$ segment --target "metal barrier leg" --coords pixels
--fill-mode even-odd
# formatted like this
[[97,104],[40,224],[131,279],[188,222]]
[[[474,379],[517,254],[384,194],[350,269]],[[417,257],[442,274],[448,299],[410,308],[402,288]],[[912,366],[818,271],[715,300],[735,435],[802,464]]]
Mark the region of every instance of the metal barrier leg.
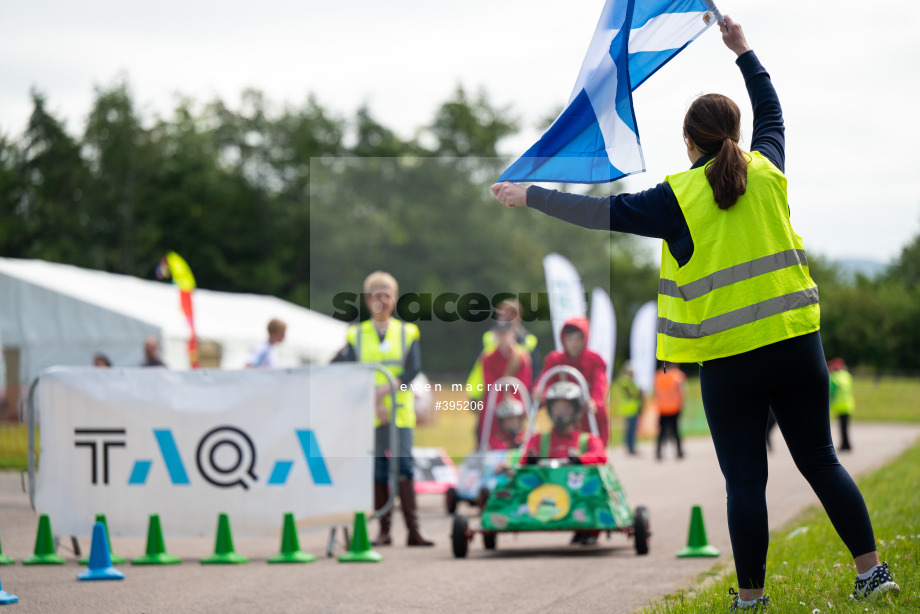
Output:
[[333,555],[336,530],[336,526],[330,527],[329,538],[327,544],[327,548],[326,552],[327,558],[331,558]]

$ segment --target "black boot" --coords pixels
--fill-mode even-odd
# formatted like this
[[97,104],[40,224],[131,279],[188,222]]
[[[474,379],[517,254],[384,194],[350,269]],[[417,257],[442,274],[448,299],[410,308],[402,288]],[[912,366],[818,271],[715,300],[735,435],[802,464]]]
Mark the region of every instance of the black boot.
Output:
[[[375,546],[387,546],[392,544],[392,539],[390,534],[392,514],[390,510],[387,513],[379,517],[379,532],[377,537],[371,544]],[[375,510],[379,510],[385,505],[389,498],[389,485],[385,483],[381,484],[374,483],[374,504]]]
[[407,546],[434,546],[434,543],[423,536],[420,530],[419,523],[416,500],[416,494],[414,488],[414,483],[412,479],[402,479],[399,483],[399,494],[404,517],[408,533]]

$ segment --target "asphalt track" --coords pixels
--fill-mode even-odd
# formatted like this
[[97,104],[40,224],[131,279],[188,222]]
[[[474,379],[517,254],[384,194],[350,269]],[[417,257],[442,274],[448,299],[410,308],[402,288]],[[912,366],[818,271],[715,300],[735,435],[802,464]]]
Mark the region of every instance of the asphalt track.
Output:
[[[596,547],[568,546],[570,534],[499,535],[497,551],[485,552],[478,535],[466,560],[453,559],[449,543],[450,522],[440,496],[426,495],[420,501],[424,531],[438,542],[435,548],[406,548],[402,520],[395,523],[396,546],[378,549],[385,559],[380,564],[342,564],[325,556],[327,531],[302,532],[301,548],[318,556],[316,563],[301,565],[269,565],[264,562],[279,551],[279,539],[235,539],[236,551],[251,558],[250,564],[235,566],[203,566],[197,561],[213,552],[213,539],[172,539],[166,534],[167,551],[184,559],[181,565],[158,567],[119,566],[127,580],[112,582],[78,582],[74,576],[82,569],[64,542],[58,552],[68,560],[65,566],[25,567],[20,561],[33,552],[37,520],[20,485],[19,473],[0,473],[0,538],[4,552],[18,563],[0,567],[1,588],[20,597],[20,603],[8,606],[10,612],[85,614],[114,613],[238,613],[369,612],[394,613],[594,612],[631,613],[671,591],[692,585],[700,574],[717,562],[730,564],[730,549],[726,527],[724,486],[709,438],[687,439],[685,460],[653,461],[650,443],[641,446],[641,458],[626,457],[620,448],[612,451],[612,462],[631,504],[648,506],[653,534],[650,555],[640,557],[623,534],[616,534]],[[840,458],[854,476],[886,463],[920,437],[920,425],[855,424],[852,428],[853,451]],[[771,460],[768,494],[771,528],[783,525],[806,506],[818,502],[803,478],[798,474],[777,432]],[[677,559],[674,554],[686,544],[691,505],[702,505],[709,542],[723,552],[719,559]],[[130,559],[144,554],[145,539],[112,538],[113,551]],[[476,510],[461,504],[459,513],[473,514]],[[85,555],[90,542],[81,540]]]

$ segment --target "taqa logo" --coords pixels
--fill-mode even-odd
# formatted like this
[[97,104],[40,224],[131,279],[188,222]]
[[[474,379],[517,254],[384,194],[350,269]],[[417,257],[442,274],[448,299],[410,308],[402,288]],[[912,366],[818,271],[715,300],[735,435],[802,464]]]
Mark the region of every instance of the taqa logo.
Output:
[[[255,443],[247,433],[238,427],[225,425],[216,427],[207,432],[198,441],[195,457],[198,472],[208,483],[221,488],[241,487],[246,490],[260,479],[255,470],[257,451]],[[113,447],[127,448],[127,429],[106,429],[76,428],[74,447],[90,447],[91,467],[91,484],[98,484],[101,467],[102,484],[109,484],[109,449]],[[154,429],[153,433],[166,471],[173,485],[191,485],[190,480],[171,429]],[[303,453],[314,483],[318,485],[331,485],[332,481],[313,430],[294,430],[294,435]],[[295,459],[280,459],[275,461],[266,483],[269,487],[285,485],[295,463]],[[154,466],[154,459],[135,459],[128,481],[129,485],[145,486]]]

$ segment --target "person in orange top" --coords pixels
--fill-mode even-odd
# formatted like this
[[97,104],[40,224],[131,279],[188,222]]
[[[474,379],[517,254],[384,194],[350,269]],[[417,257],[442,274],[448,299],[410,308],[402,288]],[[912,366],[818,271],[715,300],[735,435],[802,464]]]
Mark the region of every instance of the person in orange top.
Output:
[[659,414],[659,431],[656,456],[658,460],[662,460],[662,447],[670,437],[676,442],[677,458],[684,458],[678,425],[679,417],[684,405],[686,376],[677,366],[672,364],[666,371],[663,367],[656,372],[654,398]]

